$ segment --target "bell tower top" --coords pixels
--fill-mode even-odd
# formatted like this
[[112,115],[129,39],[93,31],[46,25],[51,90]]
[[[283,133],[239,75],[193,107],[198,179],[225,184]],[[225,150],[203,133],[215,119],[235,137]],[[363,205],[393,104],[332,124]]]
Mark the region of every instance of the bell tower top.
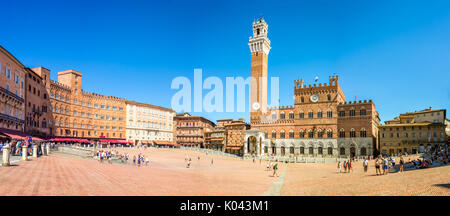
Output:
[[249,45],[251,53],[258,52],[263,52],[267,55],[268,55],[271,48],[270,45],[270,41],[267,37],[268,30],[268,26],[264,19],[260,18],[257,22],[253,22],[253,36],[249,36]]

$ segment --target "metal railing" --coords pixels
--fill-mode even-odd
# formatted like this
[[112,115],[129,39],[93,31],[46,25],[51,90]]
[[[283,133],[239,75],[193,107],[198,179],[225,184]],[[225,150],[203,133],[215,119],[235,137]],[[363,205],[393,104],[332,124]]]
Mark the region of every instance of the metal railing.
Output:
[[13,121],[16,122],[23,124],[25,121],[12,116],[7,115],[2,113],[0,113],[0,118],[7,120]]
[[23,103],[24,101],[24,99],[20,97],[8,90],[2,87],[0,87],[0,91],[1,91],[10,96]]

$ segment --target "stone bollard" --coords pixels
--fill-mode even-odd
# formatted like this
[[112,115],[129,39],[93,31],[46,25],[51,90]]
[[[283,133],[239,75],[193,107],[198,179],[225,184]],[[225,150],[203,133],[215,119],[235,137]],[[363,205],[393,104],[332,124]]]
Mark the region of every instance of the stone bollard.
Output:
[[9,166],[10,164],[10,151],[11,147],[8,145],[4,146],[3,147],[3,159],[2,166]]
[[34,144],[33,147],[33,158],[37,158],[38,156],[38,148],[37,144]]
[[42,156],[47,155],[45,151],[45,143],[44,145],[42,142],[41,147]]
[[23,145],[22,148],[22,160],[27,161],[28,159],[28,147],[27,145]]
[[46,155],[49,155],[50,153],[50,144],[46,144]]

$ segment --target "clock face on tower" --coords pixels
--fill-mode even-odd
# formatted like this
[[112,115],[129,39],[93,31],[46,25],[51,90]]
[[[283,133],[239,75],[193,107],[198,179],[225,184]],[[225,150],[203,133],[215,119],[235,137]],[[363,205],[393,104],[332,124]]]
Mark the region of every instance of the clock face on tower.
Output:
[[312,96],[311,94],[310,100],[313,102],[317,102],[319,99],[319,95],[317,94],[313,94]]
[[252,106],[254,110],[259,110],[260,108],[260,104],[257,102],[255,102]]

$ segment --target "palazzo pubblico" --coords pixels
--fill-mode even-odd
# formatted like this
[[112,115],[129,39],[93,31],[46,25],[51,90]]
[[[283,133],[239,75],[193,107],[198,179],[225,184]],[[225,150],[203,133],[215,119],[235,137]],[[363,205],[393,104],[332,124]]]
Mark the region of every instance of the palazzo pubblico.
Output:
[[251,107],[250,117],[251,129],[245,132],[244,153],[248,155],[266,155],[328,158],[368,156],[373,155],[377,148],[378,126],[380,122],[379,115],[372,100],[354,101],[345,101],[345,95],[340,86],[338,76],[329,76],[329,83],[310,84],[306,85],[302,79],[294,81],[295,88],[294,92],[295,104],[290,106],[267,108],[267,99],[268,55],[271,48],[270,41],[267,37],[268,26],[262,18],[253,23],[253,37],[250,37],[249,44],[251,55],[251,77],[256,80],[251,87]]

